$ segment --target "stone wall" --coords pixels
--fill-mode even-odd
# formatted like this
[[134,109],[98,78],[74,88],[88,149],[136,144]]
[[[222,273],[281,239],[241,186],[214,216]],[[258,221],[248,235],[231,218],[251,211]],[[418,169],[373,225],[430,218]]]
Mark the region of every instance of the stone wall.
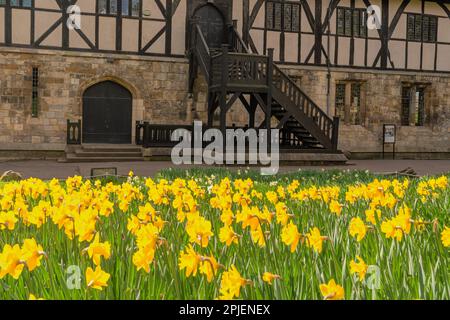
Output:
[[[82,96],[85,89],[100,81],[113,80],[128,88],[133,96],[133,124],[138,120],[147,120],[156,123],[186,124],[197,118],[206,122],[206,85],[203,79],[198,78],[193,99],[187,94],[188,62],[184,59],[112,55],[24,49],[2,48],[0,52],[0,150],[35,150],[56,151],[65,149],[67,119],[78,120],[82,115]],[[331,94],[327,98],[327,70],[320,67],[282,66],[314,101],[325,110],[329,98],[330,115],[334,115],[335,83],[341,80],[358,80],[365,81],[364,91],[366,111],[364,125],[350,126],[342,122],[340,133],[340,149],[360,155],[372,157],[380,154],[382,147],[382,125],[387,122],[399,125],[397,151],[417,157],[417,153],[425,153],[450,155],[450,74],[422,74],[385,72],[349,69],[331,69]],[[426,90],[427,123],[422,127],[400,127],[402,82],[421,82],[430,83]],[[31,69],[36,66],[40,68],[39,115],[36,119],[31,117],[32,76]],[[229,124],[243,125],[248,122],[248,115],[243,107],[236,103],[228,115]],[[259,111],[257,123],[264,115]]]
[[[450,157],[450,74],[422,74],[360,70],[350,70],[333,68],[331,72],[330,105],[330,115],[334,115],[334,107],[336,87],[336,82],[349,80],[362,81],[364,85],[363,93],[365,100],[366,115],[362,125],[347,125],[341,122],[340,129],[339,149],[349,151],[362,157],[366,156],[371,157],[379,155],[382,149],[383,124],[397,124],[397,141],[396,148],[397,152],[406,154],[411,153],[410,157],[419,157],[418,153],[433,153],[437,157]],[[425,125],[421,127],[409,126],[401,126],[401,91],[403,82],[428,83],[425,93],[425,106],[426,114]],[[284,69],[291,75],[302,88],[323,110],[327,110],[327,70],[323,68],[288,66]],[[387,150],[392,150],[392,146],[386,146]]]
[[[186,59],[163,58],[91,54],[41,50],[13,49],[0,49],[0,150],[65,150],[67,119],[78,120],[82,115],[82,97],[84,90],[95,83],[107,80],[116,81],[128,89],[133,95],[133,124],[138,120],[150,120],[154,123],[185,123],[187,115],[187,87],[188,65]],[[39,67],[39,108],[38,117],[33,118],[31,114],[32,67]]]

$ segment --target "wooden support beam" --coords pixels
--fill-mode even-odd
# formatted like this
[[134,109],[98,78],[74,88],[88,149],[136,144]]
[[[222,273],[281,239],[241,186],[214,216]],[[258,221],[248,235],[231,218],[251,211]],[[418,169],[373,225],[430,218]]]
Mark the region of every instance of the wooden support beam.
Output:
[[[227,123],[226,125],[227,103],[227,94],[228,72],[228,52],[229,48],[227,44],[223,44],[222,47],[222,63],[221,67],[222,71],[221,84],[221,90],[219,99],[220,113],[220,129],[222,133],[223,137],[226,137],[226,131]],[[226,139],[223,139],[223,151],[226,152]]]
[[170,56],[172,49],[172,29],[173,5],[172,0],[167,0],[166,3],[165,15],[166,21],[166,25],[165,32],[166,30],[165,53]]
[[241,92],[237,92],[233,94],[233,95],[227,103],[226,106],[226,112],[230,111],[229,110],[241,95]]
[[389,46],[389,0],[382,0],[382,22],[381,31],[382,35],[381,42],[381,67],[382,69],[386,69],[388,64]]
[[4,33],[5,42],[8,46],[9,45],[12,43],[12,12],[10,4],[10,0],[6,0],[6,5],[4,13],[5,17],[4,18],[4,29],[5,35]]
[[322,27],[322,0],[315,0],[315,16],[314,31],[315,35],[314,58],[314,62],[317,66],[321,64],[322,56],[322,34],[323,36]]

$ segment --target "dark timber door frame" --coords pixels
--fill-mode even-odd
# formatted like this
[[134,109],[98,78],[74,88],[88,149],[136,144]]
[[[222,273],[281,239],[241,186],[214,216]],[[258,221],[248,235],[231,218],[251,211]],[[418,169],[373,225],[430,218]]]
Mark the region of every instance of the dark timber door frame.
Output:
[[86,90],[83,95],[83,122],[82,120],[83,143],[100,143],[123,144],[131,144],[132,136],[132,95],[129,90],[119,84],[112,81],[105,81],[93,85]]
[[192,33],[191,27],[194,19],[195,12],[203,6],[207,5],[215,7],[222,15],[224,19],[225,26],[232,23],[233,1],[229,0],[188,0],[187,3],[187,15],[186,38],[187,50],[191,49],[189,48],[190,41],[190,36]]
[[195,11],[194,16],[196,22],[197,22],[201,29],[209,48],[212,49],[220,49],[223,43],[226,43],[226,23],[225,19],[222,14],[214,5],[207,4],[200,7]]

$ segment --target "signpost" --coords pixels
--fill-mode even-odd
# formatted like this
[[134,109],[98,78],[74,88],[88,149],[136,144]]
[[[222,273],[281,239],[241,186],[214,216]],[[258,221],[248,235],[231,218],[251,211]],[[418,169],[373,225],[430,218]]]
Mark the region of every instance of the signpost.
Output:
[[113,176],[117,176],[117,168],[91,168],[91,177],[104,177]]
[[389,144],[393,146],[393,159],[395,159],[396,147],[396,125],[394,124],[384,124],[383,127],[383,159],[385,159],[385,148],[386,144]]

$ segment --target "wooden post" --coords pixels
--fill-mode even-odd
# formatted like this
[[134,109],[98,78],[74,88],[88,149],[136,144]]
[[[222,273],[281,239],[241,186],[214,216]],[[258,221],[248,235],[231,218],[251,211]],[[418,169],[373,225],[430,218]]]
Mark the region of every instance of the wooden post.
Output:
[[228,73],[228,45],[223,43],[222,48],[222,59],[221,64],[222,62],[221,68],[222,72],[221,76],[221,91],[219,103],[220,111],[220,129],[222,133],[223,137],[223,152],[226,153],[226,125],[227,103],[227,88],[229,76]]
[[258,103],[256,98],[255,98],[253,94],[252,94],[250,98],[250,102],[249,119],[249,127],[251,128],[255,128],[255,125],[256,111]]
[[82,143],[82,121],[80,118],[78,121],[78,129],[77,144],[81,145]]
[[267,72],[267,91],[266,108],[266,112],[265,125],[267,130],[268,148],[268,152],[271,152],[270,148],[271,142],[271,129],[272,107],[272,103],[273,69],[273,59],[274,51],[273,47],[268,49]]
[[339,128],[340,118],[335,116],[334,118],[333,116],[333,121],[332,140],[332,151],[336,152],[338,149],[338,144]]
[[68,118],[67,123],[67,134],[66,143],[69,144],[71,143],[70,134],[71,127],[70,125],[70,121]]
[[194,18],[193,18],[189,27],[191,32],[190,31],[189,42],[189,86],[188,91],[189,89],[189,94],[193,94],[194,85],[198,70],[197,65],[197,60],[195,56],[195,51],[197,39],[197,24],[198,20]]

